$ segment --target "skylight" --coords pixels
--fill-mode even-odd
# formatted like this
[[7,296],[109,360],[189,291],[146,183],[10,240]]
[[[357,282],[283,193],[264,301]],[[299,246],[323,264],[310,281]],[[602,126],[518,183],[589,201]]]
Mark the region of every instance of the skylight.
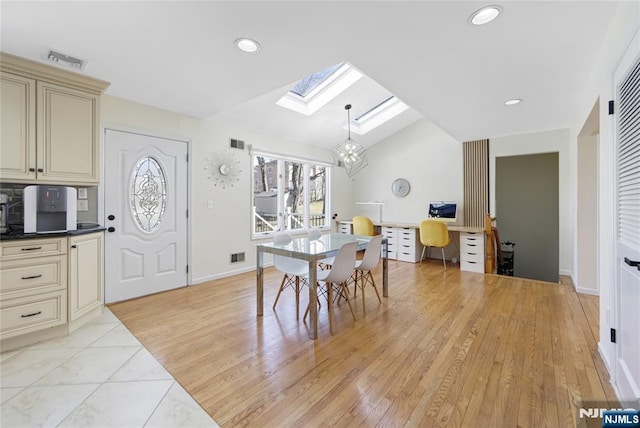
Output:
[[351,130],[358,135],[363,135],[371,131],[386,122],[397,116],[409,108],[406,104],[401,101],[396,97],[392,95],[366,112],[357,117],[352,125]]
[[347,63],[340,63],[308,76],[304,78],[288,91],[276,104],[289,109],[308,116],[314,113],[333,99],[338,95],[364,76],[361,73]]
[[340,63],[327,68],[321,71],[317,72],[305,77],[292,88],[288,91],[290,92],[304,98],[313,90],[321,84],[326,80],[344,64]]

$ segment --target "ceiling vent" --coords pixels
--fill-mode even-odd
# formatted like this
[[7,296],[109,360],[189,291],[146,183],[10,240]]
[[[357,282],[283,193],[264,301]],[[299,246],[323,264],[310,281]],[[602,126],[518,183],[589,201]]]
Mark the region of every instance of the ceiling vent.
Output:
[[82,71],[86,68],[87,61],[74,57],[58,52],[49,49],[45,49],[43,53],[43,57],[46,61],[59,66],[68,68],[72,70],[78,71]]
[[237,149],[244,150],[245,146],[245,142],[241,140],[231,138],[230,141],[230,147],[233,148]]

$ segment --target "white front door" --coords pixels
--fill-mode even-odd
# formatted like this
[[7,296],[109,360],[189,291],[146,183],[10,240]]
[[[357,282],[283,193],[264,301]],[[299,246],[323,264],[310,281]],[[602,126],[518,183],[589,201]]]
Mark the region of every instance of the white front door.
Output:
[[616,285],[616,311],[617,315],[616,342],[616,383],[623,399],[640,399],[640,110],[640,34],[637,34],[614,76],[615,92],[615,128],[617,156],[616,163]]
[[105,240],[105,302],[110,303],[163,291],[187,285],[187,146],[186,142],[109,129],[105,129],[104,143],[105,147],[105,225],[107,229]]

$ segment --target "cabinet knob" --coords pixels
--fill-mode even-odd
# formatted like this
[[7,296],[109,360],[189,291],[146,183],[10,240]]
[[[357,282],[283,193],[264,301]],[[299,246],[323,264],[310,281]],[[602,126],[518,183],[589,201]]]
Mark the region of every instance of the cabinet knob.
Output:
[[115,228],[114,227],[110,227],[106,230],[111,233],[115,232]]
[[77,245],[74,244],[73,246],[72,244],[70,248],[75,249],[77,248]]
[[110,215],[106,218],[111,221],[115,220],[115,216],[114,215]]
[[38,168],[37,171],[39,172],[43,172],[45,171],[41,168]]
[[35,168],[29,168],[29,172],[35,172],[36,171]]

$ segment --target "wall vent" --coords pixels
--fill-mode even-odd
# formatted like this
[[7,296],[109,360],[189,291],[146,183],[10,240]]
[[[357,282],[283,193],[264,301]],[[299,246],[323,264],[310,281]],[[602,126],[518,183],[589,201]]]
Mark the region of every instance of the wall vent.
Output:
[[245,146],[245,142],[244,141],[232,138],[230,140],[230,147],[242,150],[244,150]]
[[71,69],[75,71],[84,71],[87,63],[85,60],[51,50],[45,49],[42,54],[43,59],[47,61],[56,65],[65,67]]
[[233,264],[237,263],[241,263],[245,261],[245,252],[240,252],[238,253],[234,253],[230,254],[230,263]]

